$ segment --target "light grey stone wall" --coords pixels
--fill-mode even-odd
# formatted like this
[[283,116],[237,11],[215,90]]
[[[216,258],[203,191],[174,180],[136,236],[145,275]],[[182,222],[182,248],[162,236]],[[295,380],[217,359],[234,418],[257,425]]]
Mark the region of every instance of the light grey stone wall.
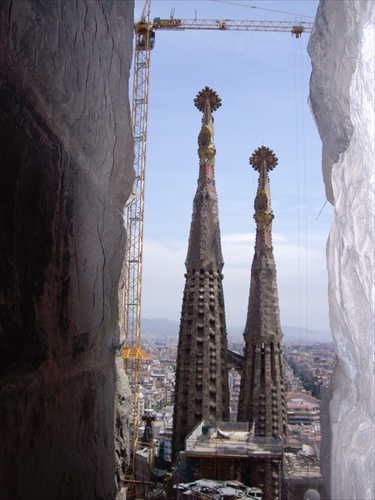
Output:
[[334,207],[332,222],[327,248],[329,285],[330,320],[338,362],[332,385],[332,397],[322,409],[323,435],[327,444],[322,451],[323,472],[333,499],[354,499],[369,500],[375,498],[375,452],[374,321],[375,312],[374,297],[374,203],[374,35],[375,5],[372,0],[345,0],[338,2],[320,1],[315,27],[308,44],[313,66],[310,91],[311,106],[323,144],[323,170],[327,188],[327,194]]
[[[126,407],[131,401],[115,400],[116,382],[115,354],[120,342],[118,323],[118,282],[125,246],[122,211],[134,180],[128,85],[132,53],[134,1],[105,0],[91,1],[3,0],[0,5],[1,38],[0,129],[1,133],[0,206],[0,316],[0,470],[1,498],[114,498],[116,494],[114,430],[122,427],[114,418],[115,403],[123,409],[116,414],[126,422]],[[125,431],[117,454],[117,470],[127,452]],[[127,398],[127,379],[120,375],[123,392]]]

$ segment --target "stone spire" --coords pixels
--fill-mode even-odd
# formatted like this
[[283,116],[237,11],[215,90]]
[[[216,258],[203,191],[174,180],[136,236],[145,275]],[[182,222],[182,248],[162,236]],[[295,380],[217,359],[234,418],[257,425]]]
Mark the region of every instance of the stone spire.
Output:
[[221,100],[212,89],[205,87],[194,100],[196,107],[203,112],[202,124],[198,139],[199,173],[197,190],[194,198],[187,257],[185,262],[186,270],[179,336],[175,389],[172,447],[175,459],[184,446],[185,438],[201,420],[229,420],[229,401],[228,374],[226,363],[227,340],[222,282],[223,276],[221,272],[224,264],[221,249],[217,196],[216,192],[214,170],[216,150],[214,144],[214,121],[212,114],[221,104]]
[[251,272],[251,281],[247,320],[244,333],[245,345],[244,361],[241,385],[238,415],[238,421],[248,421],[251,428],[254,424],[255,435],[260,437],[287,436],[287,421],[286,406],[283,377],[281,342],[283,336],[280,323],[279,304],[276,277],[276,269],[272,244],[272,221],[274,217],[271,208],[271,202],[268,172],[276,166],[278,161],[273,152],[265,146],[261,146],[250,158],[250,163],[259,174],[258,188],[254,204],[255,212],[254,217],[257,226],[256,233],[255,252]]

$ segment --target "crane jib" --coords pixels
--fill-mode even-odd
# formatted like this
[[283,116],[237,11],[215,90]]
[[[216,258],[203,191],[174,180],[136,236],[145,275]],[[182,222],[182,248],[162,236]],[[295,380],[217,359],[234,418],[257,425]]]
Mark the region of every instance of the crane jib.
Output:
[[298,22],[284,21],[266,21],[244,20],[227,20],[205,19],[168,19],[154,18],[153,22],[149,24],[149,29],[156,30],[177,30],[195,29],[218,30],[249,31],[262,31],[291,32],[294,34],[305,32],[311,32],[314,23],[302,21]]

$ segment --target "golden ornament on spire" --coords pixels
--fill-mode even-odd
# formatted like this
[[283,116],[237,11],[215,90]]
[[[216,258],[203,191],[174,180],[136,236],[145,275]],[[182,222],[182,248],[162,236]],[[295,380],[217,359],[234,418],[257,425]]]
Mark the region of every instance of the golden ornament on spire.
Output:
[[199,111],[204,112],[205,104],[207,100],[209,103],[211,112],[216,111],[221,105],[221,99],[216,92],[207,86],[199,92],[194,100],[195,105]]
[[268,171],[272,171],[278,163],[278,159],[273,152],[274,151],[263,145],[261,147],[254,151],[253,155],[249,158],[249,163],[253,166],[254,170],[259,171],[262,165],[266,165]]

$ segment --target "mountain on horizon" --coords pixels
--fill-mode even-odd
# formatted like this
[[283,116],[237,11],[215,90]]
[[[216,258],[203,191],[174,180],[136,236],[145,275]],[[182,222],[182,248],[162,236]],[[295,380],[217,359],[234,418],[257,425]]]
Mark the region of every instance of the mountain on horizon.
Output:
[[[284,335],[283,342],[311,343],[320,342],[332,342],[332,335],[330,331],[321,331],[302,328],[287,325],[282,327]],[[141,323],[141,332],[145,335],[162,335],[177,338],[179,330],[179,322],[177,321],[164,318],[142,318]],[[231,327],[227,327],[229,339],[240,337],[242,338],[244,327]]]

